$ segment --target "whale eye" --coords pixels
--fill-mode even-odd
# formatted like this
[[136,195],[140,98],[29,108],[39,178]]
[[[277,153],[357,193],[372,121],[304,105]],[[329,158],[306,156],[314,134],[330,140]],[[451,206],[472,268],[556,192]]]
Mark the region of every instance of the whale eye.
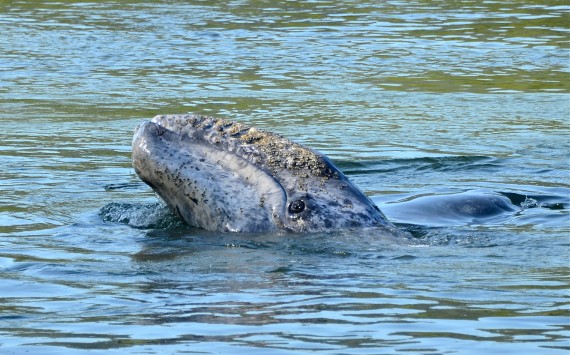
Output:
[[297,214],[305,210],[305,204],[303,200],[297,200],[295,201],[294,201],[289,204],[288,211],[292,214]]

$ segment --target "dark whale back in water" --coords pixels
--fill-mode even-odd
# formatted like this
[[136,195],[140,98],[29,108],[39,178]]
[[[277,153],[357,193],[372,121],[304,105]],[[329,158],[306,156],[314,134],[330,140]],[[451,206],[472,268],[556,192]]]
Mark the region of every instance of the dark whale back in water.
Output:
[[243,124],[205,116],[187,115],[163,115],[140,124],[134,133],[132,158],[135,171],[142,180],[152,187],[171,209],[190,225],[214,231],[259,232],[283,229],[295,232],[314,232],[359,227],[376,227],[395,232],[395,227],[389,222],[372,201],[345,177],[326,156],[278,135]]

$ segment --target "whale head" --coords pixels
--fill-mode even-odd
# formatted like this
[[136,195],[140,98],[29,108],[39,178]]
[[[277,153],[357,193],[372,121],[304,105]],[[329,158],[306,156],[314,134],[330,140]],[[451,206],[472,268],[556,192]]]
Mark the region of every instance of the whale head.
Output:
[[139,124],[135,131],[132,148],[133,165],[137,175],[155,191],[177,215],[190,225],[212,231],[263,232],[281,229],[296,232],[315,232],[360,227],[383,227],[391,229],[392,225],[368,197],[347,179],[325,155],[275,134],[239,123],[210,117],[191,115],[162,115]]

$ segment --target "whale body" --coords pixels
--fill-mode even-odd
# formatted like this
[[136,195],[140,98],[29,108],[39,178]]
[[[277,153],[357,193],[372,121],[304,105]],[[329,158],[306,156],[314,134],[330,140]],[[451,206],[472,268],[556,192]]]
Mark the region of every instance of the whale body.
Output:
[[233,232],[264,232],[282,230],[304,233],[363,227],[381,228],[393,232],[397,230],[374,203],[345,176],[326,156],[314,150],[291,141],[285,137],[244,124],[212,117],[188,114],[184,115],[161,115],[138,125],[134,134],[132,148],[132,158],[135,173],[155,191],[176,214],[189,225],[212,231]]

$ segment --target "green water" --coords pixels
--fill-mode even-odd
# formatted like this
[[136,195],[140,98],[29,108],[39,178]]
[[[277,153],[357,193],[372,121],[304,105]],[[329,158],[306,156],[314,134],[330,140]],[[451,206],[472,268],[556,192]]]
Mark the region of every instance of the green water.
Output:
[[[570,225],[570,67],[569,34],[570,6],[562,1],[322,1],[118,1],[0,1],[0,186],[0,353],[60,354],[104,351],[114,353],[396,354],[491,353],[567,354],[570,347],[569,289]],[[130,161],[132,131],[140,121],[161,113],[205,113],[242,121],[281,134],[326,153],[397,224],[414,235],[413,241],[381,238],[370,231],[348,231],[307,237],[287,235],[240,235],[208,233],[184,226],[158,204],[154,193],[135,176]],[[516,210],[491,217],[472,218],[420,203],[422,197],[446,198],[466,194],[498,194],[509,199]]]

